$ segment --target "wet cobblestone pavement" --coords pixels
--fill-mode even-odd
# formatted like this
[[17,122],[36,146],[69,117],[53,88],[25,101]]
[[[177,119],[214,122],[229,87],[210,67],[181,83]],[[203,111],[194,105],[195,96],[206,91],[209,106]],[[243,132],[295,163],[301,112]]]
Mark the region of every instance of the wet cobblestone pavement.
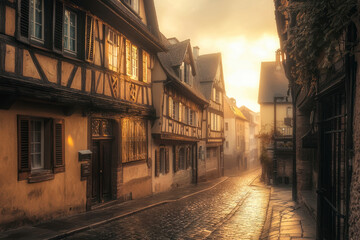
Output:
[[162,205],[146,210],[71,236],[66,239],[158,239],[259,239],[266,215],[269,198],[270,190],[258,181],[258,177],[260,174],[260,169],[241,176],[230,177],[228,180],[207,191],[170,203]]

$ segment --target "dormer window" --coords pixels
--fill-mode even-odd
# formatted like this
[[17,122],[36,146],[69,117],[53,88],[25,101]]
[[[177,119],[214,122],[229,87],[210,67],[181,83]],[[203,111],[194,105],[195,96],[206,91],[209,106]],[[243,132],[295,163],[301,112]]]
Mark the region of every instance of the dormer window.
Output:
[[179,76],[181,80],[182,81],[190,85],[192,85],[193,80],[192,82],[193,77],[192,74],[192,70],[191,65],[184,62],[183,62],[181,66],[180,67]]
[[137,14],[139,11],[139,0],[124,0],[124,1],[128,6],[132,8],[132,10],[134,10]]

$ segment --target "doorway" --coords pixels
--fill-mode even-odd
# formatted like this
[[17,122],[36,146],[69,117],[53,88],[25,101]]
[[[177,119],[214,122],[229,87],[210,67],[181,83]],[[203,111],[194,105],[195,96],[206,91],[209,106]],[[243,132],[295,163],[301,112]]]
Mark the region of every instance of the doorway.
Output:
[[112,140],[94,140],[93,143],[93,151],[92,174],[92,203],[101,203],[107,201],[111,199],[111,174],[112,144]]

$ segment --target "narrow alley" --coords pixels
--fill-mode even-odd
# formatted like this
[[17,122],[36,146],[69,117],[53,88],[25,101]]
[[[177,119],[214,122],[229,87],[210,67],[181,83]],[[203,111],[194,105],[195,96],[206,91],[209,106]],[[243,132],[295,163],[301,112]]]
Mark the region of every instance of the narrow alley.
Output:
[[71,236],[66,239],[259,239],[265,219],[269,198],[270,189],[259,182],[260,170],[247,172],[245,175],[230,177],[225,181],[211,189],[170,203],[157,206],[149,209],[89,230]]

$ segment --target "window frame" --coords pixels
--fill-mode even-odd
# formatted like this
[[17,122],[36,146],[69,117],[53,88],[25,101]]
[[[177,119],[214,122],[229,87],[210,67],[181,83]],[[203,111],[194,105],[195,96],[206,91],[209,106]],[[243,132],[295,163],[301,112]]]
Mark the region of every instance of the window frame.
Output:
[[[123,1],[127,6],[131,8],[131,10],[135,12],[137,14],[139,14],[140,8],[140,1],[138,0],[123,0]],[[135,7],[136,5],[137,7],[137,8]],[[137,4],[134,3],[136,2]]]
[[[78,13],[66,7],[64,8],[63,25],[63,48],[64,52],[77,56],[78,52],[78,24]],[[70,30],[70,23],[71,13],[75,15],[75,50],[67,49],[65,46],[65,24],[66,12],[69,12],[70,14],[69,16],[68,29],[67,33],[70,34],[67,36],[69,41],[68,43],[70,48],[70,40],[71,42],[70,35],[71,35]]]
[[[125,41],[126,48],[125,51],[126,51],[125,55],[126,65],[126,75],[130,77],[131,79],[135,80],[139,80],[139,62],[140,64],[139,58],[140,54],[139,53],[140,50],[136,45],[132,44],[130,40],[126,39],[125,38],[126,43]],[[135,49],[136,51],[133,50]]]
[[[118,72],[119,72],[120,68],[119,58],[120,52],[120,37],[118,33],[109,28],[108,31],[106,40],[108,45],[108,68],[113,71]],[[113,41],[109,39],[112,33],[113,37]],[[116,59],[116,67],[114,64],[114,59]],[[117,54],[115,56],[114,54],[114,50],[115,50]],[[115,41],[116,38],[116,43]],[[111,59],[110,57],[111,54]]]
[[[45,38],[44,33],[45,35],[44,28],[45,30],[44,15],[44,10],[45,12],[44,5],[44,0],[30,0],[29,3],[29,31],[30,39],[36,42],[38,42],[42,44],[44,44]],[[37,23],[36,22],[36,9],[35,4],[36,6],[36,1],[41,1],[41,21],[42,19],[41,26],[42,30],[41,31],[41,38],[36,37],[35,35],[36,31],[35,27]],[[31,1],[33,1],[33,5],[32,6]],[[31,12],[31,10],[33,7],[33,12]],[[33,18],[30,17],[32,16]],[[33,34],[34,32],[34,36]]]
[[[18,149],[17,147],[18,157],[18,181],[26,180],[30,183],[40,182],[53,179],[55,173],[65,172],[65,121],[62,119],[57,119],[46,117],[44,117],[17,115],[17,134],[18,136],[17,141]],[[31,158],[32,150],[32,121],[42,121],[41,132],[41,154],[42,162],[41,167],[33,168],[32,165],[32,156]]]
[[[43,119],[31,119],[30,121],[30,125],[31,127],[29,131],[30,138],[29,139],[30,150],[29,151],[30,159],[31,171],[36,171],[43,170],[45,169],[45,165],[44,163],[45,159],[44,152],[44,144],[45,126],[44,128],[45,122],[44,124],[45,120]],[[33,165],[34,163],[34,159],[33,156],[37,153],[35,153],[32,151],[36,148],[32,145],[35,145],[35,141],[33,135],[35,130],[33,130],[33,123],[35,123],[36,122],[40,122],[41,124],[40,134],[41,134],[40,142],[39,142],[41,147],[40,148],[40,167],[36,167],[36,169]]]

